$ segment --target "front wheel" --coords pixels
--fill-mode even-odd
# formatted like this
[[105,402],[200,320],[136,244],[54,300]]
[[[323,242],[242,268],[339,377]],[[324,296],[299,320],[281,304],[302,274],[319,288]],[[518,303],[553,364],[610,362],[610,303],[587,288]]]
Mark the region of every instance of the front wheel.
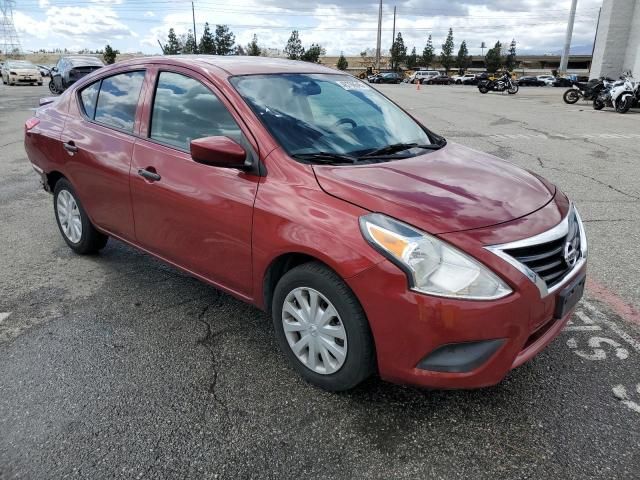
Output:
[[277,340],[292,367],[308,382],[329,391],[343,391],[353,388],[372,374],[375,369],[375,356],[373,342],[367,319],[359,302],[349,287],[331,270],[318,262],[311,262],[294,268],[285,274],[276,286],[272,306],[272,314]]
[[616,111],[623,114],[628,112],[633,102],[633,97],[629,95],[628,96],[622,99],[618,102],[616,104]]
[[519,86],[514,84],[514,85],[511,86],[508,91],[508,94],[512,95],[517,94],[519,90]]
[[574,104],[579,100],[580,96],[579,92],[577,90],[573,89],[569,89],[564,93],[563,98],[564,102],[568,104]]
[[489,92],[489,89],[485,86],[479,86],[478,88],[480,92],[480,93],[485,94]]
[[593,101],[593,106],[594,110],[601,110],[603,109],[605,105],[603,100],[599,97],[601,96],[597,96]]
[[98,232],[91,223],[70,182],[63,178],[56,183],[54,191],[54,210],[57,223],[64,240],[71,249],[79,254],[86,254],[95,253],[104,248],[108,240],[108,236]]
[[56,89],[55,84],[53,80],[54,79],[50,80],[50,81],[48,85],[49,89],[52,94],[58,94],[57,87]]

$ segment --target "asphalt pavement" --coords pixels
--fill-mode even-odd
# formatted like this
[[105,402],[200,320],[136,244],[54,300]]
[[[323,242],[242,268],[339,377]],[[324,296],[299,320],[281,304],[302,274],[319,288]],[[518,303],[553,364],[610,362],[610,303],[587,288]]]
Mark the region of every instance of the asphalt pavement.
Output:
[[380,86],[382,90],[451,141],[494,154],[542,174],[558,184],[576,202],[586,222],[590,241],[590,283],[586,297],[565,332],[535,359],[510,373],[499,386],[475,391],[431,391],[392,385],[373,378],[350,393],[330,394],[305,384],[288,366],[278,350],[269,316],[118,242],[111,241],[101,254],[83,258],[67,249],[55,225],[51,196],[41,190],[22,147],[23,126],[38,98],[48,95],[46,87],[0,87],[0,479],[223,478],[511,478],[639,478],[640,466],[640,329],[634,322],[640,301],[639,262],[640,207],[638,113],[593,112],[589,104],[563,105],[559,88],[522,88],[518,95],[480,94],[471,86]]

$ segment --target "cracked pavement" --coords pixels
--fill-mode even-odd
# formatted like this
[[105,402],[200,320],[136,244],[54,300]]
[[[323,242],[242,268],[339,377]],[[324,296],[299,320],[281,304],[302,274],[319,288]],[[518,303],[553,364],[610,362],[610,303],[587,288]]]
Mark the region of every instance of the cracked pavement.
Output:
[[[51,197],[40,189],[22,148],[23,123],[40,97],[49,95],[45,87],[0,87],[0,452],[0,479],[82,478],[91,479],[134,478],[156,479],[327,478],[635,478],[640,464],[640,329],[628,323],[589,292],[573,325],[537,358],[512,372],[499,386],[477,391],[428,391],[388,384],[373,378],[352,392],[332,395],[305,384],[287,365],[278,350],[269,316],[118,242],[111,241],[99,256],[75,256],[60,238],[53,216]],[[561,102],[562,89],[522,89],[516,97],[479,94],[475,88],[428,86],[420,90],[404,85],[379,88],[449,139],[502,157],[550,178],[578,203],[590,234],[590,276],[637,308],[639,304],[639,173],[637,140],[564,138],[553,134],[635,133],[639,113],[590,112],[589,104],[568,106]],[[495,135],[544,134],[546,139],[491,137]]]

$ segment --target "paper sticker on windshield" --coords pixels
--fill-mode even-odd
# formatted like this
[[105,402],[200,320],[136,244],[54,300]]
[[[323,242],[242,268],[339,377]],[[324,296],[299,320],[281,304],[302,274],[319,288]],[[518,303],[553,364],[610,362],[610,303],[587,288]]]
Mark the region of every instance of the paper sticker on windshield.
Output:
[[370,89],[370,87],[364,83],[359,81],[336,81],[336,83],[346,90],[366,90]]

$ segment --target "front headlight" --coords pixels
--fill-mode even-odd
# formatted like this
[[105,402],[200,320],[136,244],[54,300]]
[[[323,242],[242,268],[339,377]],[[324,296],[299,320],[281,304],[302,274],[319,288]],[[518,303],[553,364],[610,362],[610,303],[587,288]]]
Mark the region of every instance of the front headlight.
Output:
[[433,236],[427,234],[396,220],[381,214],[373,213],[360,218],[360,226],[365,239],[376,249],[403,270],[407,274],[411,289],[425,294],[464,299],[489,300],[498,299],[508,295],[513,291],[500,278],[480,263],[464,253]]

